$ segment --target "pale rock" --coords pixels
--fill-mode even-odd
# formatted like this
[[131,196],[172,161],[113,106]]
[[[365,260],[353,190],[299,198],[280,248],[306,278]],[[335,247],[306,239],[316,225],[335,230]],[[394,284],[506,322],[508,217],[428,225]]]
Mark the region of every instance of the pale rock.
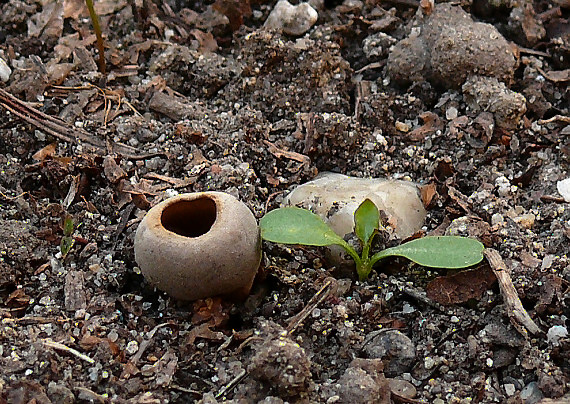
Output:
[[412,399],[416,396],[417,392],[416,388],[408,381],[402,379],[394,378],[389,378],[388,381],[391,391],[405,398]]
[[301,3],[295,6],[290,3],[286,0],[280,0],[273,9],[265,22],[264,27],[267,29],[271,29],[280,30],[287,34],[297,36],[305,34],[316,22],[318,18],[318,12],[308,3]]
[[557,189],[560,195],[563,197],[566,202],[570,203],[570,178],[568,178],[557,182]]
[[412,235],[422,228],[426,215],[426,211],[420,198],[417,186],[410,182],[396,180],[356,178],[334,173],[323,173],[319,178],[299,186],[286,197],[283,204],[296,206],[311,210],[322,218],[339,236],[343,237],[354,230],[354,212],[363,201],[368,198],[381,210],[387,214],[389,224],[398,238],[403,239]]
[[8,81],[12,72],[12,71],[6,62],[3,58],[0,58],[0,81],[4,82]]

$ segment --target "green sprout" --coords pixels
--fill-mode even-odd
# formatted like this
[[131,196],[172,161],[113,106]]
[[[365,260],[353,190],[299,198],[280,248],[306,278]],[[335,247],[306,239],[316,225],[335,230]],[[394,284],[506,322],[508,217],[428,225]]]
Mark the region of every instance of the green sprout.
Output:
[[99,23],[99,19],[97,14],[94,8],[93,0],[85,0],[90,16],[96,36],[97,40],[97,47],[99,52],[99,56],[98,63],[99,71],[104,75],[106,72],[106,65],[104,49],[104,45],[101,28]]
[[360,257],[355,249],[336,233],[317,215],[308,210],[295,207],[279,208],[268,213],[260,220],[261,236],[264,240],[276,243],[321,246],[339,245],[344,248],[355,261],[357,273],[361,281],[366,280],[375,264],[386,257],[399,256],[404,257],[420,265],[428,267],[453,269],[469,267],[478,263],[483,259],[484,245],[475,239],[456,236],[429,236],[407,242],[395,247],[385,249],[370,256],[370,251],[374,237],[380,230],[380,216],[377,206],[367,198],[354,213],[355,232],[361,244],[362,252]]
[[73,246],[75,242],[73,235],[75,228],[74,220],[71,215],[66,215],[64,219],[63,230],[64,235],[61,240],[60,246],[60,250],[63,258],[65,258]]

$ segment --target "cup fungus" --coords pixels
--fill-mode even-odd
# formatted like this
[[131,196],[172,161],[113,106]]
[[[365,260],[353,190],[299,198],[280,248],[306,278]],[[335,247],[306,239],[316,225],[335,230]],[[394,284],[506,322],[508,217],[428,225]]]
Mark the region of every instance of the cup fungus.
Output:
[[246,205],[229,194],[217,192],[182,194],[164,201],[152,208],[141,221],[135,237],[135,258],[148,282],[179,300],[192,300],[219,295],[223,295],[233,299],[243,299],[249,292],[261,260],[261,241],[256,219]]

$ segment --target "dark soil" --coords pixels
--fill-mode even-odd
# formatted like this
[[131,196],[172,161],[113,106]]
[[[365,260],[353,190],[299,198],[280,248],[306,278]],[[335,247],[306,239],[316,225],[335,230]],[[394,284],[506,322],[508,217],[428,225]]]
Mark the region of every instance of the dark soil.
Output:
[[[497,78],[526,98],[526,111],[520,120],[499,110],[477,111],[467,105],[460,87],[439,77],[391,81],[387,66],[391,46],[409,35],[418,6],[413,0],[322,1],[317,23],[301,39],[262,29],[276,1],[97,1],[106,47],[107,75],[98,72],[96,40],[82,0],[0,1],[0,55],[12,72],[0,90],[0,186],[0,403],[132,402],[141,403],[233,401],[243,403],[317,402],[322,403],[414,402],[439,403],[534,403],[570,393],[570,339],[563,334],[570,324],[570,204],[557,192],[557,182],[570,177],[569,77],[570,55],[569,5],[567,1],[524,1],[516,8],[507,1],[466,0],[457,2],[474,20],[493,24],[515,50],[516,68]],[[511,315],[486,260],[472,272],[436,271],[401,260],[386,261],[363,283],[352,272],[334,268],[320,248],[294,248],[264,242],[262,264],[250,295],[243,303],[215,297],[189,303],[177,302],[146,283],[134,259],[133,242],[138,223],[150,207],[177,193],[213,190],[227,192],[245,202],[258,219],[281,203],[286,192],[328,170],[353,176],[409,179],[423,186],[428,215],[423,233],[472,236],[500,252],[520,299],[541,332],[532,334]],[[65,218],[75,226],[72,235],[64,235]],[[67,254],[61,254],[61,240],[74,243]],[[498,118],[511,120],[504,126],[494,124]]]

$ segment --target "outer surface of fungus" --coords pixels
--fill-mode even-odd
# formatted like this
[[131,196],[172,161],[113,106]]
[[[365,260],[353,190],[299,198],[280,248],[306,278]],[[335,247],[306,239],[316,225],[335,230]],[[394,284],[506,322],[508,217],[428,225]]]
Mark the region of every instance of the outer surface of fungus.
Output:
[[227,295],[234,298],[243,298],[249,291],[261,260],[261,250],[259,231],[256,220],[247,206],[230,195],[219,192],[207,192],[203,193],[182,194],[164,201],[151,209],[140,223],[135,239],[135,258],[148,282],[179,300],[193,300],[218,295]]

